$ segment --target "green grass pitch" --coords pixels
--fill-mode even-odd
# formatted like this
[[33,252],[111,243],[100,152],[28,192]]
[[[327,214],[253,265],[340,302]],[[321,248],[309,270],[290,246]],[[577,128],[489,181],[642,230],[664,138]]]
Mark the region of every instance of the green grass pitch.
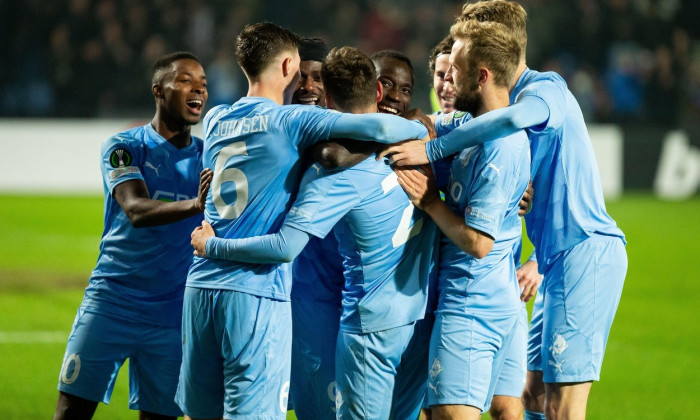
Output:
[[[698,242],[700,238],[700,198],[674,203],[660,201],[648,195],[627,195],[621,200],[608,203],[608,210],[626,234],[628,241],[629,269],[621,302],[608,345],[601,381],[593,386],[588,408],[588,419],[632,419],[687,418],[697,411],[696,394],[700,387],[697,362],[700,351],[700,327],[696,316],[700,302]],[[98,197],[45,197],[0,195],[0,350],[0,412],[4,419],[39,419],[52,417],[57,395],[56,385],[66,339],[90,272],[95,262],[102,226],[102,199]],[[110,406],[99,405],[96,419],[135,419],[137,415],[127,409],[127,371],[122,369]]]

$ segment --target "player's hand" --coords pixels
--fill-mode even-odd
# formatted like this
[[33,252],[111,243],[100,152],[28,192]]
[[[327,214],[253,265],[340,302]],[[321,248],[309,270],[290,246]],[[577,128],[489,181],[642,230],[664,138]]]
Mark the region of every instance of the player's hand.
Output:
[[523,302],[527,302],[535,295],[543,277],[538,271],[538,264],[534,261],[528,260],[516,271],[516,275],[521,291],[521,299]]
[[213,177],[213,171],[208,168],[204,168],[200,173],[200,182],[199,187],[198,196],[196,200],[195,205],[200,212],[204,212],[206,199],[210,187],[211,181]]
[[531,180],[528,185],[524,194],[523,195],[519,204],[519,208],[518,215],[521,217],[529,213],[532,208],[532,200],[534,195],[534,191]]
[[440,200],[434,177],[431,169],[429,165],[422,165],[420,169],[401,167],[394,169],[398,177],[398,182],[404,189],[415,206],[425,211],[432,203]]
[[389,145],[379,152],[377,160],[379,160],[386,156],[388,156],[391,163],[397,166],[408,166],[429,164],[429,162],[425,146],[426,142],[419,140],[411,140]]
[[191,234],[191,244],[194,249],[194,255],[201,257],[207,257],[206,252],[206,243],[208,238],[216,235],[211,225],[204,219],[201,226],[196,227]]
[[420,109],[415,107],[414,109],[408,110],[400,114],[403,118],[411,120],[416,120],[420,122],[425,126],[428,131],[428,137],[431,139],[435,139],[437,136],[433,120]]

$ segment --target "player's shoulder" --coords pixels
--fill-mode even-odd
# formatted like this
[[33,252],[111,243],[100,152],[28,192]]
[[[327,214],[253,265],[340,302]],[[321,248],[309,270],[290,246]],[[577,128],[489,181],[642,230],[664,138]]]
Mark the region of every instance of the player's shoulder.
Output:
[[512,155],[515,156],[520,154],[524,148],[529,147],[529,140],[525,130],[518,130],[502,137],[483,143],[482,148],[484,155],[501,155],[508,156]]
[[519,86],[521,90],[528,91],[554,90],[564,91],[568,89],[567,83],[562,76],[557,73],[552,71],[544,72],[540,72],[528,69],[523,75],[521,80],[516,85],[516,89],[517,91]]
[[138,127],[134,127],[115,134],[103,141],[102,146],[102,151],[105,152],[111,149],[122,148],[133,150],[141,148],[144,144],[146,139],[146,131],[145,126],[140,126]]
[[455,110],[455,111],[448,113],[442,113],[436,117],[436,123],[443,125],[460,125],[472,119],[472,115],[468,112]]

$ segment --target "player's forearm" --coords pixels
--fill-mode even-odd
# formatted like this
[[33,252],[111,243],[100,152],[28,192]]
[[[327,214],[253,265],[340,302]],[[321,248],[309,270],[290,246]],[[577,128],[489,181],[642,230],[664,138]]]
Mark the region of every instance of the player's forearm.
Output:
[[447,237],[464,252],[479,259],[484,257],[491,251],[494,240],[481,232],[467,226],[463,219],[454,213],[445,203],[440,200],[435,200],[430,206],[425,209],[445,236]]
[[254,237],[237,239],[225,239],[214,237],[209,238],[206,243],[206,253],[208,257],[248,263],[277,264],[291,262],[303,249],[311,237],[306,233],[293,228],[284,227],[277,233]]
[[366,141],[374,141],[382,143],[392,143],[409,139],[421,139],[428,135],[428,131],[423,124],[417,121],[407,120],[401,117],[385,114],[373,113],[371,114],[344,114],[332,125],[331,134],[331,138],[348,138]]
[[488,112],[477,117],[457,127],[453,131],[434,140],[426,143],[426,152],[430,161],[433,162],[467,148],[500,138],[516,131],[541,124],[547,121],[549,111],[545,102],[539,98],[527,96],[513,105]]
[[164,225],[179,221],[201,213],[201,211],[197,206],[197,199],[168,202],[146,198],[136,198],[131,200],[122,207],[133,227],[137,228]]

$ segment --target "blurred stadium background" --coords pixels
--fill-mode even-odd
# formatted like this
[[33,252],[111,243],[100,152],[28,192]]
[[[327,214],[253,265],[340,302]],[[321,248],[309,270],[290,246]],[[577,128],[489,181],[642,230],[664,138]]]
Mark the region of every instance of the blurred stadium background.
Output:
[[[21,0],[0,2],[0,236],[0,413],[7,419],[50,418],[56,398],[55,387],[66,337],[98,250],[102,224],[102,189],[98,163],[99,145],[109,135],[151,119],[154,109],[150,88],[150,66],[159,55],[176,50],[192,50],[202,59],[210,84],[209,106],[233,102],[246,92],[246,82],[232,55],[233,40],[244,24],[265,20],[281,24],[304,36],[320,36],[332,46],[355,45],[369,53],[389,48],[405,52],[414,63],[416,78],[413,106],[431,110],[427,57],[430,50],[445,34],[464,2],[443,0],[360,1],[310,0]],[[696,309],[700,303],[699,271],[700,200],[700,0],[522,0],[529,15],[528,65],[537,70],[554,70],[564,76],[583,109],[595,145],[610,212],[627,235],[630,271],[607,353],[602,381],[593,387],[588,419],[698,418],[696,397],[700,384],[697,366],[700,338]],[[98,408],[97,419],[136,418],[126,410],[127,381],[123,370],[111,406]]]

